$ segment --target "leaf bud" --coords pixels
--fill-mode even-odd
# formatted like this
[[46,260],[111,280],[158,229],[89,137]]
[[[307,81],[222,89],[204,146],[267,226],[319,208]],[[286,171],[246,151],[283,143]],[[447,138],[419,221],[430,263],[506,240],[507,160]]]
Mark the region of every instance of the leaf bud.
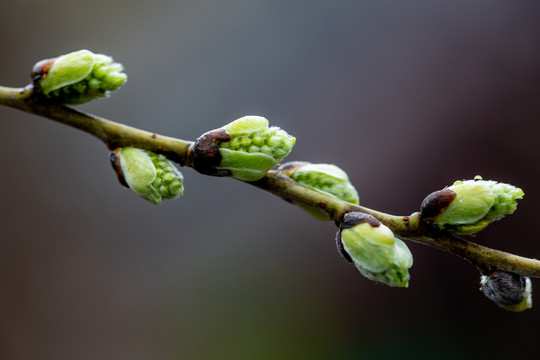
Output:
[[408,269],[413,265],[413,258],[411,252],[403,241],[395,237],[392,231],[372,216],[357,211],[345,214],[336,238],[338,242],[360,272],[364,276],[372,280],[384,283],[390,286],[408,287],[409,275]]
[[296,141],[294,137],[277,127],[269,127],[267,119],[259,116],[247,116],[236,120],[221,128],[207,132],[198,138],[190,150],[191,161],[194,168],[201,173],[218,176],[230,176],[245,181],[255,181],[261,178],[274,166],[290,153]]
[[[281,165],[278,170],[286,174],[298,183],[313,190],[323,193],[354,204],[359,204],[359,197],[357,191],[351,183],[346,173],[341,169],[335,165],[331,164],[313,164],[305,162],[292,162]],[[298,202],[297,205],[310,214],[315,217],[322,220],[330,220],[329,216],[318,209]]]
[[183,194],[183,176],[171,162],[163,155],[154,153],[150,151],[131,147],[117,148],[111,156],[111,162],[118,175],[120,182],[130,188],[141,197],[155,204],[161,204],[163,199],[173,199]]
[[520,312],[532,307],[532,287],[530,278],[514,273],[503,271],[495,271],[489,275],[481,275],[481,289],[487,298],[493,301],[503,308],[512,311]]
[[56,58],[43,60],[35,64],[32,75],[35,86],[50,100],[65,104],[81,104],[97,98],[109,96],[110,92],[117,90],[126,80],[127,76],[123,71],[123,65],[115,63],[111,57],[100,54],[95,54],[88,50],[79,50]]
[[428,195],[421,204],[421,215],[424,220],[431,223],[440,230],[460,234],[473,234],[479,232],[493,222],[513,213],[517,207],[517,200],[523,198],[524,193],[521,189],[511,185],[489,180],[483,180],[479,175],[473,180],[457,181],[451,186]]

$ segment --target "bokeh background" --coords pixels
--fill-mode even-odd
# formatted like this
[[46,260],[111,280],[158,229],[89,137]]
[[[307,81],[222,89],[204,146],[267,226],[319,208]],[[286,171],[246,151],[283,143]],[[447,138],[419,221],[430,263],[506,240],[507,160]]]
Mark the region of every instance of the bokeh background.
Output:
[[[185,168],[185,197],[156,207],[119,185],[109,163],[107,148],[91,136],[39,117],[0,107],[1,199],[0,219],[0,359],[155,360],[184,359],[423,359],[534,358],[538,351],[540,307],[519,314],[502,311],[479,292],[477,270],[457,257],[409,242],[415,258],[409,289],[393,289],[367,281],[337,254],[334,242],[335,225],[315,220],[288,203],[235,180],[202,176]],[[359,190],[362,205],[402,216],[417,211],[424,196],[457,180],[478,175],[521,186],[527,194],[515,214],[483,231],[474,241],[518,254],[539,258],[538,223],[540,196],[539,156],[540,82],[540,3],[536,1],[171,1],[95,0],[91,2],[8,0],[0,2],[0,85],[25,86],[34,62],[82,48],[111,55],[125,65],[130,80],[111,99],[92,102],[79,108],[126,124],[188,140],[246,114],[262,115],[297,137],[297,145],[288,159],[335,163],[346,170]]]

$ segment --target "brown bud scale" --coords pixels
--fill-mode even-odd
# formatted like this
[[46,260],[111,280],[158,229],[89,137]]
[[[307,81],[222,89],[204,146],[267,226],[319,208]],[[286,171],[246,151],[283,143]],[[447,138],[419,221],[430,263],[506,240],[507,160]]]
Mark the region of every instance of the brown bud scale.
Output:
[[450,204],[454,200],[457,195],[455,192],[449,189],[445,189],[436,191],[428,195],[423,201],[421,205],[421,215],[424,220],[433,220],[443,212]]
[[35,64],[32,70],[31,75],[31,79],[35,82],[42,78],[45,78],[56,59],[57,58],[53,58],[49,59],[45,59],[40,61]]
[[218,144],[221,142],[226,142],[230,141],[230,135],[223,129],[216,129],[207,132],[198,138],[192,146],[189,156],[193,168],[200,173],[207,175],[220,176],[228,176],[230,172],[216,169],[214,168],[220,165],[222,157],[220,153]]
[[352,212],[348,212],[343,215],[340,228],[345,229],[353,227],[361,223],[367,222],[373,227],[377,227],[382,224],[376,218],[371,215],[355,211]]
[[346,259],[349,263],[353,263],[352,259],[345,249],[344,248],[341,237],[341,230],[340,228],[336,234],[336,244],[338,251],[343,258]]
[[304,166],[310,164],[310,162],[298,161],[292,161],[283,164],[279,166],[277,170],[286,175],[290,177],[295,171]]
[[120,148],[115,150],[115,151],[110,153],[110,158],[111,164],[117,176],[120,183],[124,186],[129,188],[129,187],[126,181],[120,165],[120,154],[121,150]]

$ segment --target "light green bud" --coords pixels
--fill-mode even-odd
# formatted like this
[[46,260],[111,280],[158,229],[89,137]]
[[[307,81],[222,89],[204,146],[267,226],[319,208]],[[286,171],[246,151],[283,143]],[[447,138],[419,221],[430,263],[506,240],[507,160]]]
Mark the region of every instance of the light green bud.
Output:
[[255,181],[261,178],[274,166],[280,162],[283,158],[289,154],[296,141],[294,137],[277,127],[269,127],[268,120],[259,116],[247,116],[236,120],[227,125],[222,128],[230,138],[230,141],[219,142],[219,151],[222,159],[216,169],[230,172],[231,176],[244,181]]
[[[359,197],[357,191],[351,183],[346,173],[341,169],[335,165],[331,164],[317,164],[293,162],[284,164],[278,169],[287,169],[289,164],[302,164],[289,171],[284,172],[298,183],[313,190],[323,193],[354,204],[359,204]],[[316,208],[298,202],[297,205],[316,218],[323,220],[330,220],[330,216]]]
[[131,147],[118,148],[111,156],[111,160],[121,182],[126,185],[143,198],[155,204],[161,204],[163,199],[173,199],[183,194],[183,176],[171,162],[167,158],[160,154],[156,154],[150,151],[140,149]]
[[117,90],[126,80],[127,76],[123,71],[123,65],[115,63],[111,57],[100,54],[95,54],[88,50],[79,50],[56,58],[38,62],[34,67],[32,74],[35,84],[48,99],[65,104],[81,104],[97,98],[109,96],[110,92]]
[[517,207],[517,200],[523,198],[524,193],[521,189],[508,184],[500,183],[493,181],[487,181],[478,176],[474,180],[456,181],[452,186],[428,195],[421,205],[421,212],[424,219],[431,222],[441,230],[461,234],[473,234],[479,232],[493,222],[513,213]]
[[373,217],[362,213],[353,212],[346,215],[339,231],[337,240],[341,242],[343,248],[360,272],[366,277],[372,280],[384,283],[390,286],[408,287],[409,276],[408,269],[413,265],[413,258],[410,251],[403,241],[395,237],[391,230]]

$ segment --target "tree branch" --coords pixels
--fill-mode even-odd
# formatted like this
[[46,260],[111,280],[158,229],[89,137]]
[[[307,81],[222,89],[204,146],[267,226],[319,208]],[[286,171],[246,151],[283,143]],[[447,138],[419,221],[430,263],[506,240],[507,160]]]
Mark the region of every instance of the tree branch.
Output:
[[[540,277],[540,261],[488,248],[430,228],[420,218],[420,213],[415,213],[409,216],[394,216],[343,201],[332,196],[309,189],[297,183],[279,171],[271,170],[260,180],[248,183],[288,201],[302,203],[319,209],[327,214],[338,226],[342,217],[348,211],[357,211],[372,215],[392,230],[397,237],[418,242],[461,257],[478,267],[483,274],[493,270],[503,270],[531,277]],[[191,166],[188,159],[191,142],[148,132],[78,111],[65,106],[43,101],[40,97],[33,94],[33,89],[30,85],[24,88],[12,88],[0,86],[0,104],[41,116],[78,129],[93,135],[103,141],[110,150],[120,147],[131,146],[159,153],[183,166]]]
[[160,153],[183,166],[186,166],[188,149],[190,142],[170,137],[159,135],[118,123],[93,115],[84,113],[62,105],[42,101],[39,97],[32,96],[32,86],[21,88],[9,88],[0,86],[0,103],[23,111],[42,116],[66,125],[73,127],[93,135],[102,141],[112,150],[118,147],[131,146]]

